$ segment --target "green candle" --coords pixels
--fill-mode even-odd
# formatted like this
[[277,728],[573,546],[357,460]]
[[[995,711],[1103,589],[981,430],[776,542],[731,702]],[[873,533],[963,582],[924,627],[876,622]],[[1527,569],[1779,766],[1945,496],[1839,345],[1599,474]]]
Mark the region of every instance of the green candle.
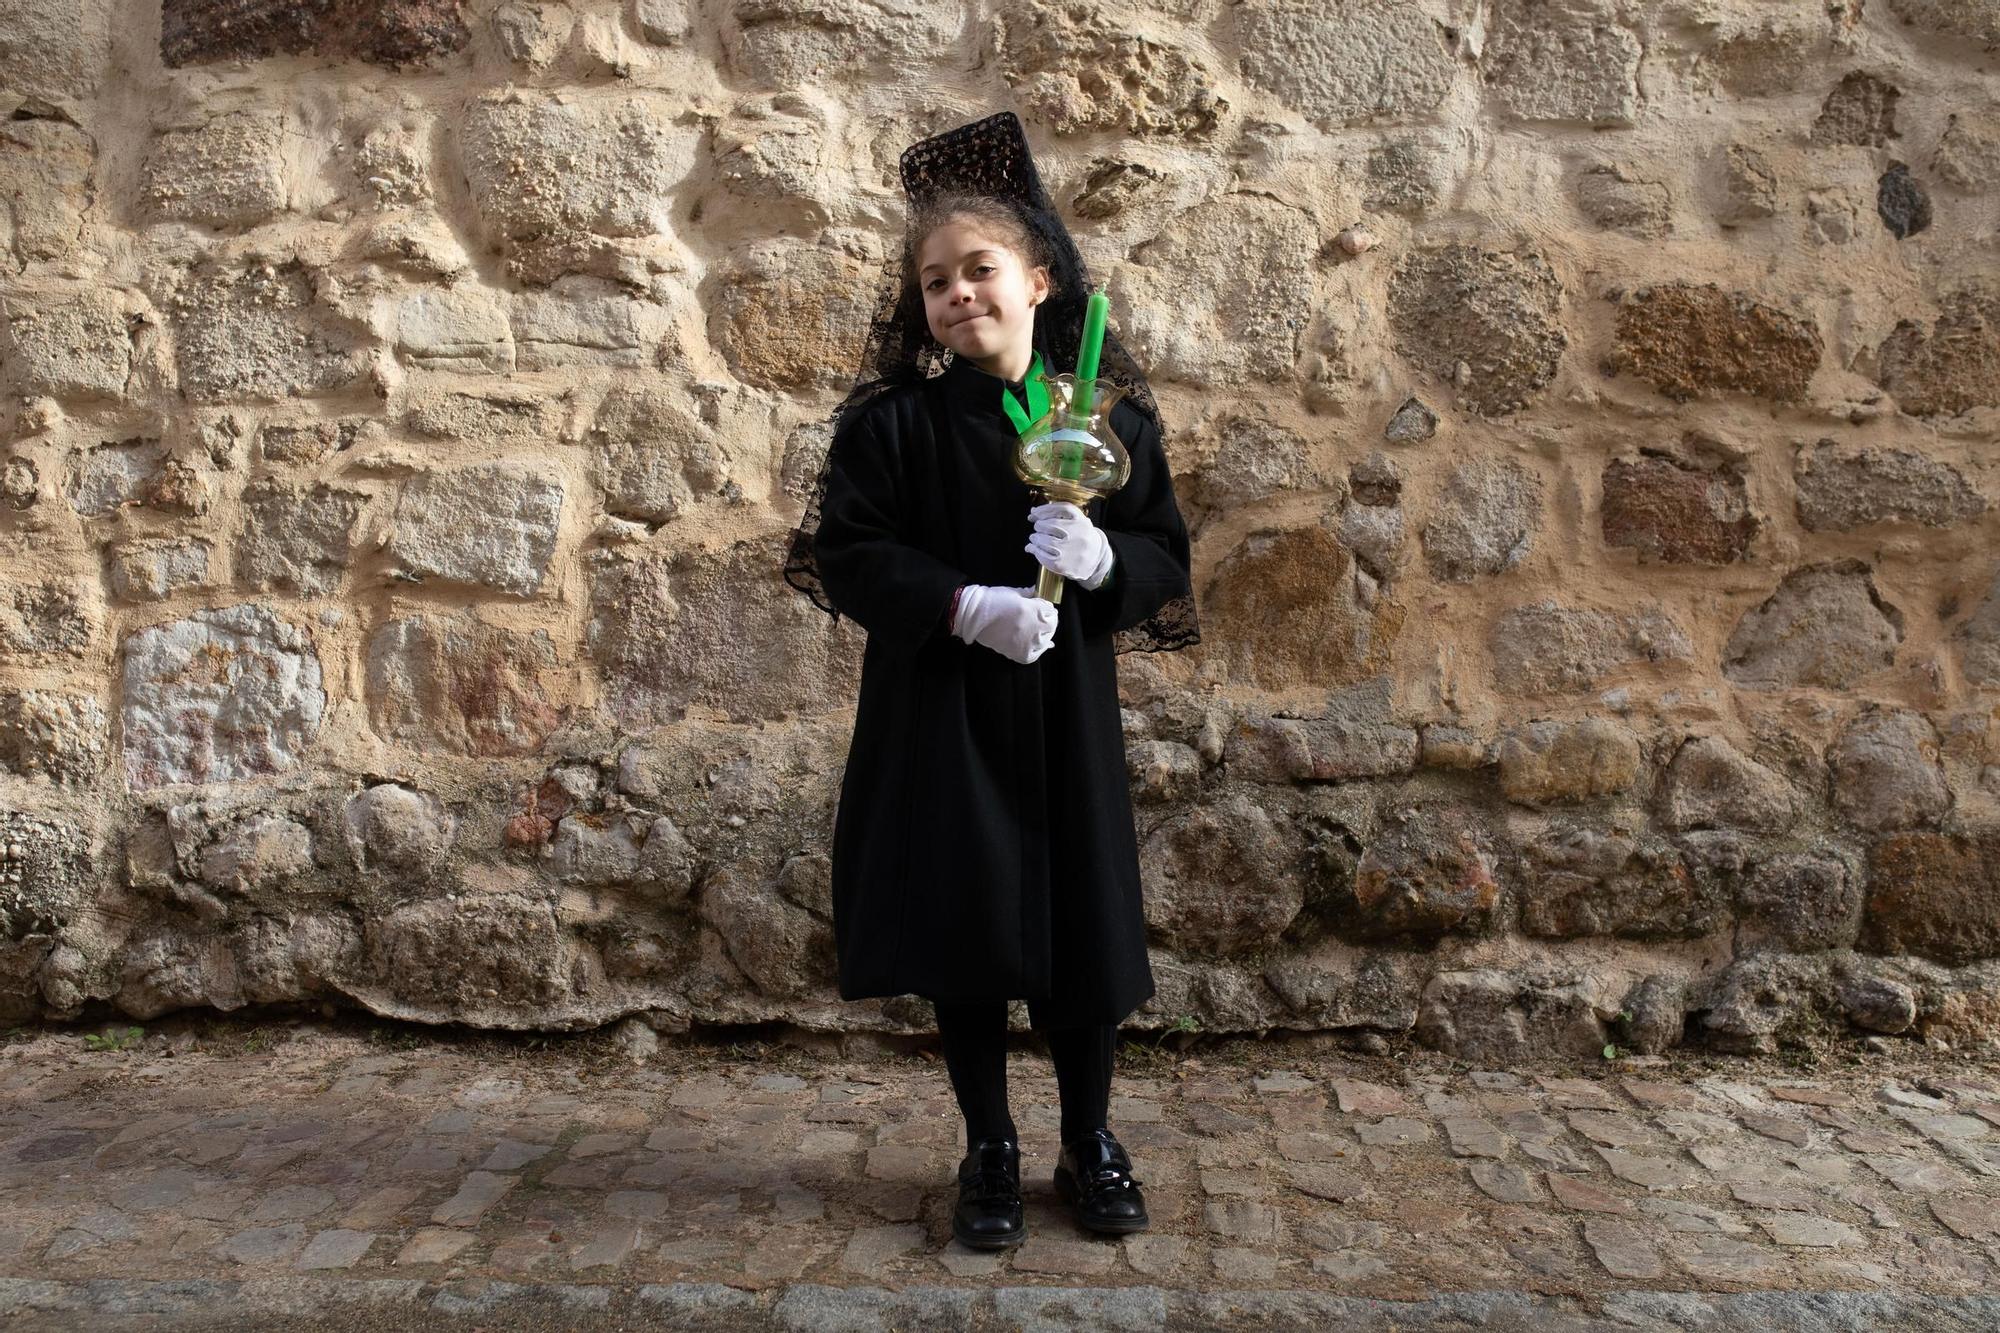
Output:
[[1102,343],[1108,312],[1108,296],[1101,290],[1092,292],[1088,299],[1076,374],[1079,389],[1087,393],[1088,387],[1097,376]]

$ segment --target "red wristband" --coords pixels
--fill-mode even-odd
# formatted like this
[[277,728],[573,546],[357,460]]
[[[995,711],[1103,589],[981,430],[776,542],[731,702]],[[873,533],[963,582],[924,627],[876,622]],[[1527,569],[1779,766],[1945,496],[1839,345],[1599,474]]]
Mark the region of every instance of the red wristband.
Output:
[[966,585],[960,585],[954,592],[947,620],[947,632],[955,632],[956,616],[961,596]]

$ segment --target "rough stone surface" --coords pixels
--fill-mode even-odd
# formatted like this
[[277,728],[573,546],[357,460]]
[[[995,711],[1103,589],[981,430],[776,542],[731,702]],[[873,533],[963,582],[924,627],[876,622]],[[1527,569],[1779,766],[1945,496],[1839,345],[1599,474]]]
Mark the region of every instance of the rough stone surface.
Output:
[[533,753],[560,719],[561,663],[547,631],[518,632],[490,624],[469,611],[453,615],[419,615],[386,623],[369,642],[367,669],[370,720],[376,731],[386,738],[457,754],[492,756]]
[[1901,410],[1916,416],[1950,415],[1979,405],[2000,406],[2000,281],[1971,284],[1946,294],[1927,333],[1921,320],[1901,319],[1877,350],[1877,382],[1893,396]]
[[248,587],[260,591],[279,589],[310,596],[335,592],[349,565],[356,527],[365,496],[324,486],[305,488],[266,480],[244,496],[244,527],[238,542],[237,563],[240,578]]
[[1222,652],[1216,654],[1230,679],[1273,690],[1307,676],[1323,687],[1350,684],[1380,673],[1403,620],[1402,608],[1388,599],[1373,597],[1352,554],[1332,535],[1319,527],[1252,535],[1220,564],[1200,603],[1205,617],[1225,628]]
[[1844,688],[1889,664],[1904,636],[1902,612],[1881,599],[1867,565],[1849,560],[1807,566],[1787,574],[1771,597],[1740,619],[1724,648],[1723,675],[1740,685],[1760,689],[1814,686]]
[[1141,865],[1154,889],[1146,895],[1145,910],[1150,936],[1166,946],[1204,954],[1226,953],[1269,943],[1290,925],[1303,905],[1306,890],[1304,846],[1292,829],[1239,794],[1213,807],[1200,806],[1161,825],[1141,846]]
[[1627,662],[1690,658],[1693,650],[1685,632],[1658,611],[1623,618],[1589,608],[1568,608],[1549,600],[1509,610],[1495,621],[1489,636],[1497,689],[1528,696],[1586,690]]
[[1573,122],[1594,126],[1625,126],[1635,122],[1638,101],[1637,73],[1643,46],[1638,35],[1622,22],[1617,7],[1599,0],[1568,0],[1567,4],[1541,0],[1510,0],[1496,8],[1484,72],[1489,87],[1510,114],[1523,120]]
[[1631,460],[1615,459],[1606,464],[1602,477],[1603,490],[1601,528],[1606,544],[1634,549],[1641,560],[1677,564],[1726,564],[1742,559],[1761,525],[1749,505],[1742,470],[1731,467],[1706,468],[1665,457],[1652,456]]
[[1677,401],[1727,391],[1743,392],[1783,402],[1802,398],[1821,359],[1823,341],[1812,322],[1714,285],[1679,282],[1643,289],[1618,304],[1615,344],[1600,365],[1606,375],[1632,374],[1652,384],[1661,393]]
[[1484,416],[1504,416],[1527,406],[1555,375],[1568,339],[1562,328],[1563,288],[1553,269],[1541,255],[1502,253],[1462,244],[1412,252],[1396,269],[1388,292],[1389,314],[1398,352],[1414,365],[1457,387],[1459,404]]
[[1901,522],[1944,528],[1982,514],[1988,505],[1957,468],[1914,451],[1870,448],[1845,449],[1830,440],[1823,440],[1808,450],[1800,450],[1794,469],[1798,487],[1797,508],[1801,524],[1809,530],[1846,530],[1874,523]]
[[1991,956],[2000,942],[2000,853],[2000,830],[1983,826],[1960,835],[1918,831],[1890,834],[1870,844],[1868,858],[1869,897],[1862,946],[1878,953],[1908,953],[1956,965]]
[[434,578],[476,585],[521,596],[532,595],[541,588],[553,554],[565,493],[563,484],[521,463],[478,464],[445,472],[430,473],[408,482],[398,499],[390,549],[404,575],[412,579]]
[[1931,824],[1949,809],[1952,797],[1943,771],[1938,734],[1928,719],[1910,710],[1871,708],[1850,722],[1839,734],[1828,754],[1833,806],[1851,823],[1873,832]]
[[1215,133],[1229,106],[1217,91],[1215,74],[1205,61],[1176,43],[1138,30],[1095,6],[1049,6],[1029,0],[1002,14],[1000,31],[1001,71],[1028,114],[1062,135],[1110,130],[1133,135],[1204,139]]
[[160,57],[170,67],[284,55],[311,54],[337,59],[358,59],[395,69],[433,64],[464,47],[471,35],[458,0],[328,0],[279,12],[253,0],[163,0]]
[[1435,510],[1420,533],[1426,562],[1434,578],[1450,582],[1469,582],[1480,576],[1500,573],[1518,564],[1531,549],[1542,520],[1542,482],[1532,471],[1507,460],[1484,459],[1463,463],[1453,470],[1441,491]]
[[1348,5],[1288,0],[1259,0],[1236,10],[1241,73],[1249,83],[1319,122],[1333,126],[1374,121],[1408,122],[1436,109],[1451,89],[1456,71],[1452,52],[1423,8],[1378,2]]

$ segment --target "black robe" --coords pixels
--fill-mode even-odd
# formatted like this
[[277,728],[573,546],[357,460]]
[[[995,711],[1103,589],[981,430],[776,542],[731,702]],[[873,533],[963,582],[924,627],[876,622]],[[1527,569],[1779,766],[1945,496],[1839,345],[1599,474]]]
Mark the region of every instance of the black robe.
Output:
[[833,922],[842,999],[911,994],[946,1000],[1025,998],[1035,1028],[1120,1022],[1153,995],[1112,637],[1190,590],[1190,545],[1156,427],[1145,414],[1121,401],[1110,419],[1133,461],[1127,485],[1086,509],[1112,545],[1116,563],[1097,591],[1066,581],[1053,646],[1026,666],[954,636],[945,624],[958,585],[1032,586],[1041,567],[1026,547],[1037,497],[1011,470],[1016,431],[999,400],[1004,380],[959,357],[939,377],[886,392],[841,430],[831,449],[814,550],[822,584],[833,604],[867,631],[856,717],[836,815],[832,853]]

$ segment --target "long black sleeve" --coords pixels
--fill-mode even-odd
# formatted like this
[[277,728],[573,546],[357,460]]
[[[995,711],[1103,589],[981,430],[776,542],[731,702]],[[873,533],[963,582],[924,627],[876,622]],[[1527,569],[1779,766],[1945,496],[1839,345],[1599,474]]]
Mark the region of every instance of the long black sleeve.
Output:
[[1072,601],[1087,634],[1104,634],[1131,628],[1146,620],[1169,601],[1192,590],[1190,540],[1175,497],[1158,427],[1145,414],[1136,414],[1140,424],[1125,441],[1132,462],[1127,483],[1101,503],[1101,517],[1093,518],[1113,547],[1115,558],[1109,579],[1094,592],[1073,581],[1065,588],[1062,612],[1071,613]]
[[821,582],[837,609],[859,622],[872,638],[914,648],[934,636],[949,633],[946,622],[955,588],[970,580],[946,562],[903,540],[899,485],[902,472],[898,440],[876,427],[879,413],[870,412],[832,442],[814,549]]

